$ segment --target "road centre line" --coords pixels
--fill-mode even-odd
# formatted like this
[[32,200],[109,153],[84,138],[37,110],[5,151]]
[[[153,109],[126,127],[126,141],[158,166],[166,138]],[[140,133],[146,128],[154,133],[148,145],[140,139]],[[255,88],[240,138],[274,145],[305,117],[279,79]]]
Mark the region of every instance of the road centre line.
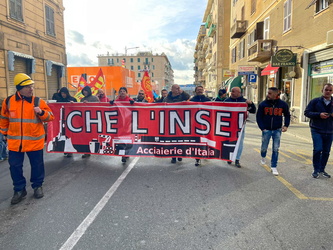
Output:
[[[273,176],[276,178],[293,193],[298,198],[302,200],[312,200],[329,201],[333,201],[333,198],[317,197],[308,197],[301,192],[297,189],[290,183],[282,177],[280,176]],[[271,168],[266,164],[264,165],[260,165],[269,172],[271,172]],[[260,150],[256,148],[254,150],[260,153]],[[267,157],[268,160],[270,160],[270,157]],[[288,156],[289,158],[293,159],[292,157]]]
[[75,230],[72,234],[62,246],[59,250],[70,250],[74,248],[77,243],[84,234],[88,228],[93,222],[104,207],[108,202],[120,185],[124,180],[129,173],[133,168],[139,159],[139,157],[137,157],[132,160],[130,164],[125,170],[119,177],[116,181],[105,194],[88,215],[82,222]]

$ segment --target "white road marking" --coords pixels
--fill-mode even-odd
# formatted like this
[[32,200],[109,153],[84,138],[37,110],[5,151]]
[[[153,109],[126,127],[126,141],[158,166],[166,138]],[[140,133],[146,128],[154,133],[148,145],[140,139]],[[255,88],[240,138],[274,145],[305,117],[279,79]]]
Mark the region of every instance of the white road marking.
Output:
[[70,250],[74,248],[77,243],[84,234],[88,228],[96,218],[101,211],[108,202],[120,185],[135,165],[139,159],[139,157],[135,157],[130,164],[120,176],[117,180],[110,188],[96,205],[93,209],[83,221],[75,230],[72,234],[62,246],[59,250]]

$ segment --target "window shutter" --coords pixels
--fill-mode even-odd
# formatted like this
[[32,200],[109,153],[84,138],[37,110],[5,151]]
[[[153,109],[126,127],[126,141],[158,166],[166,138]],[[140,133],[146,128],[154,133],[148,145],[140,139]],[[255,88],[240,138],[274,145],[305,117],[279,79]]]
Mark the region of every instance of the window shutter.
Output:
[[263,39],[264,23],[265,22],[258,22],[256,25],[256,36],[255,40],[258,40]]

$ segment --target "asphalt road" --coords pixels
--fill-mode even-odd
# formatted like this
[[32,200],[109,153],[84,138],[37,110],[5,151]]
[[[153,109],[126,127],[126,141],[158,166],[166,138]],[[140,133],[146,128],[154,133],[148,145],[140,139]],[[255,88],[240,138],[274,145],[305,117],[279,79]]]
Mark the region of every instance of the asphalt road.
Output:
[[[47,174],[44,186],[45,197],[39,200],[34,199],[32,189],[28,186],[28,197],[16,206],[9,205],[13,192],[7,162],[0,162],[0,249],[153,249],[271,249],[333,249],[333,226],[332,206],[333,202],[332,179],[311,179],[311,160],[312,146],[310,142],[283,133],[278,169],[280,174],[277,178],[269,172],[269,166],[260,166],[260,132],[255,124],[247,123],[245,145],[241,163],[243,167],[239,169],[222,161],[214,160],[204,160],[199,168],[194,166],[194,159],[184,159],[176,164],[171,164],[170,159],[152,158],[131,158],[126,164],[122,164],[119,157],[92,156],[88,159],[82,159],[80,154],[70,158],[64,158],[62,154],[44,154]],[[29,178],[29,167],[26,159],[25,174]],[[326,171],[333,173],[331,159]]]

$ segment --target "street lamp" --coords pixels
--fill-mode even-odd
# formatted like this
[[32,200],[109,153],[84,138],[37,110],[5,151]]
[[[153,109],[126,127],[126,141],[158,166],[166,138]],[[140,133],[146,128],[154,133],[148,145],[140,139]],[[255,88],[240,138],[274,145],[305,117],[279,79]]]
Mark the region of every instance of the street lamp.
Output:
[[140,47],[135,47],[127,48],[125,45],[125,57],[127,55],[127,51],[131,49],[136,49]]

